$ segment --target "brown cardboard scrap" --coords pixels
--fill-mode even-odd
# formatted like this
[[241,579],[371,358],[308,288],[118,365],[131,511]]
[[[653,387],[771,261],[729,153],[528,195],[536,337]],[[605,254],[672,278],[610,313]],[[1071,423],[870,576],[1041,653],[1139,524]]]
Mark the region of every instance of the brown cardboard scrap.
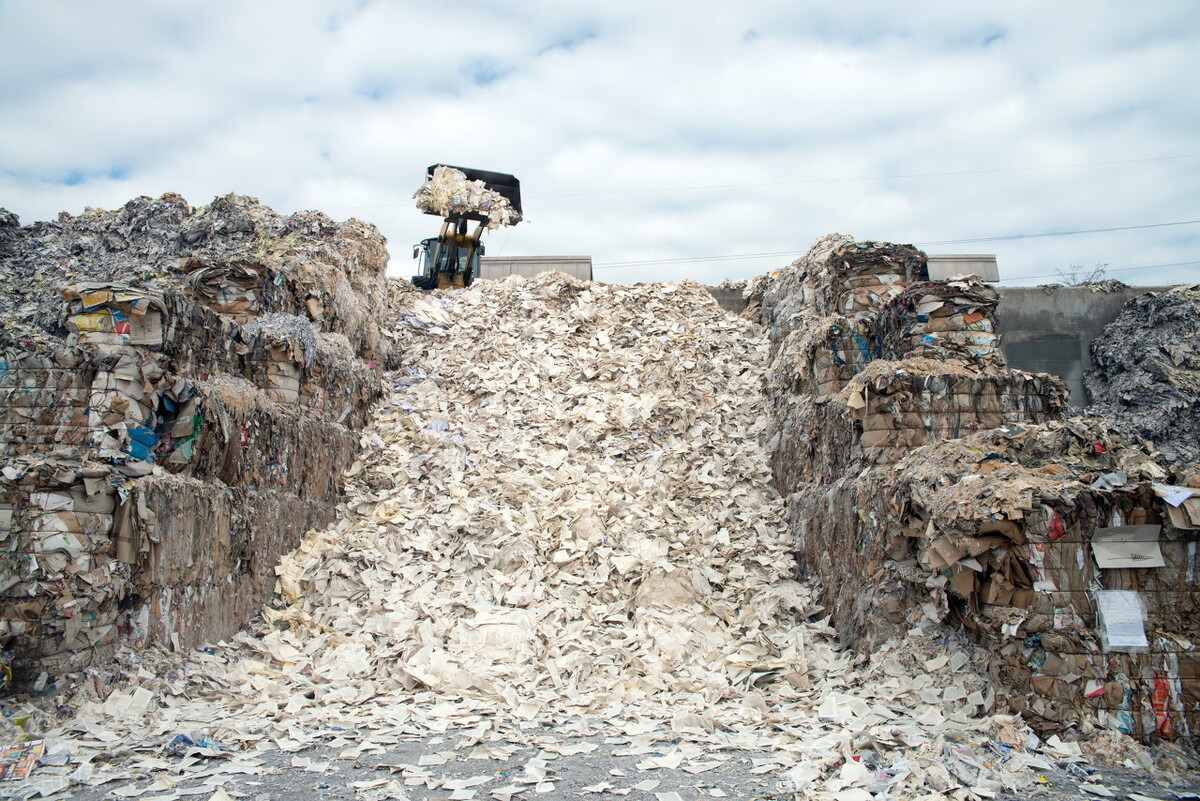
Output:
[[1178,529],[1196,530],[1200,528],[1200,495],[1195,495],[1184,500],[1178,505],[1167,505],[1166,509],[1171,524]]

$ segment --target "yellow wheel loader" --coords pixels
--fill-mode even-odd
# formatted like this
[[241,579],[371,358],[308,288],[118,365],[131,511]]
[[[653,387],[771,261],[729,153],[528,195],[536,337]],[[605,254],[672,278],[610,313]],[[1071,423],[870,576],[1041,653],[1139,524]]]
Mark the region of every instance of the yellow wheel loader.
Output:
[[[478,183],[459,192],[443,189],[443,196],[424,204],[418,191],[418,207],[428,214],[444,217],[441,231],[437,237],[423,239],[413,250],[413,258],[419,260],[419,274],[412,278],[413,285],[422,289],[468,287],[479,275],[479,260],[484,251],[481,239],[484,228],[491,222],[497,222],[493,207],[506,203],[502,224],[510,225],[520,221],[522,214],[519,182],[513,175],[439,164],[428,167],[426,188],[443,175],[452,175],[462,186],[461,176],[468,182],[483,182],[483,192],[478,191]],[[473,231],[468,233],[471,221],[476,223]],[[443,170],[455,170],[459,176]],[[503,201],[490,194],[495,192]]]

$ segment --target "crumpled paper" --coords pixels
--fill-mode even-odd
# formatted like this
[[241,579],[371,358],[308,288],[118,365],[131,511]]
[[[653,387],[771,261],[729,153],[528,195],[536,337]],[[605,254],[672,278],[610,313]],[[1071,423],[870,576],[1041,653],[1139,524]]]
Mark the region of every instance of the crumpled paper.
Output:
[[493,190],[487,189],[485,182],[481,180],[470,181],[462,171],[445,165],[438,165],[433,174],[414,195],[418,209],[424,212],[448,217],[470,213],[486,215],[488,230],[494,230],[499,227],[515,225],[523,219],[521,213],[512,207],[507,198]]

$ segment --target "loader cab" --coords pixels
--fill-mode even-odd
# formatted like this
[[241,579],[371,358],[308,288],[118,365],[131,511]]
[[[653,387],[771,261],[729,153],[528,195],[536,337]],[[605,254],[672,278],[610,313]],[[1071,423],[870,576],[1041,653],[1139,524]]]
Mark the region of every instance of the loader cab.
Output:
[[484,252],[483,244],[479,243],[473,248],[458,245],[452,241],[440,241],[438,237],[430,237],[423,240],[413,247],[413,257],[417,262],[417,274],[412,277],[412,284],[419,289],[432,289],[457,286],[468,286],[479,277],[479,258]]

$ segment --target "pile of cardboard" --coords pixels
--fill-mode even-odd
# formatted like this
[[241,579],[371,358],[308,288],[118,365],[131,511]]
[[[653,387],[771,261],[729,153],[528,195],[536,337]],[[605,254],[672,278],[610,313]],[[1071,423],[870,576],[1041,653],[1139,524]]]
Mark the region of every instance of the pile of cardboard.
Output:
[[0,660],[12,666],[18,683],[45,681],[111,659],[118,634],[183,647],[228,635],[254,614],[273,586],[273,562],[307,530],[330,520],[342,473],[357,451],[357,435],[381,386],[374,362],[388,355],[379,331],[386,294],[383,237],[356,221],[338,225],[316,213],[280,217],[250,198],[228,196],[196,210],[170,194],[157,200],[138,198],[116,212],[94,211],[24,228],[8,225],[0,258],[0,303],[18,315],[0,328],[0,532],[7,556],[0,566]]
[[1094,367],[1085,374],[1085,385],[1094,405],[1088,411],[1110,420],[1128,434],[1150,440],[1168,462],[1200,462],[1200,283],[1160,293],[1147,293],[1127,300],[1120,316],[1090,345]]
[[[889,556],[898,563],[914,559],[928,589],[944,590],[955,600],[949,611],[1001,657],[994,669],[1012,711],[1020,711],[1038,728],[1054,729],[1084,721],[1142,737],[1196,736],[1200,713],[1200,653],[1193,646],[1200,632],[1196,622],[1194,583],[1200,490],[1171,482],[1200,483],[1200,475],[1167,473],[1147,449],[1131,443],[1100,420],[1075,419],[1045,426],[1006,427],[915,453],[875,480],[893,491],[901,511],[887,529]],[[947,580],[939,588],[929,588],[930,577]]]
[[882,304],[871,328],[880,357],[846,370],[835,384],[822,383],[796,353],[796,343],[828,338],[828,327],[795,328],[820,316],[813,287],[806,287],[808,263],[828,250],[828,236],[790,271],[757,288],[763,319],[792,329],[776,341],[770,379],[774,410],[769,432],[774,472],[781,491],[790,493],[788,515],[805,571],[822,580],[833,624],[847,641],[869,650],[919,620],[948,621],[966,628],[998,656],[990,669],[998,698],[1044,732],[1080,725],[1084,733],[1106,728],[1147,738],[1196,733],[1200,631],[1193,620],[1197,533],[1189,509],[1200,470],[1162,464],[1155,452],[1099,420],[1063,420],[1067,394],[1059,379],[1004,369],[994,337],[995,292],[973,279],[913,283]]
[[917,446],[1010,423],[1054,420],[1066,410],[1065,386],[1055,378],[1004,369],[993,331],[997,293],[971,276],[944,282],[924,281],[925,254],[909,246],[873,242],[857,243],[849,237],[833,234],[820,238],[807,255],[787,269],[747,289],[752,310],[771,331],[773,361],[769,376],[775,406],[773,467],[785,488],[798,481],[830,482],[841,476],[851,463],[888,463]]

